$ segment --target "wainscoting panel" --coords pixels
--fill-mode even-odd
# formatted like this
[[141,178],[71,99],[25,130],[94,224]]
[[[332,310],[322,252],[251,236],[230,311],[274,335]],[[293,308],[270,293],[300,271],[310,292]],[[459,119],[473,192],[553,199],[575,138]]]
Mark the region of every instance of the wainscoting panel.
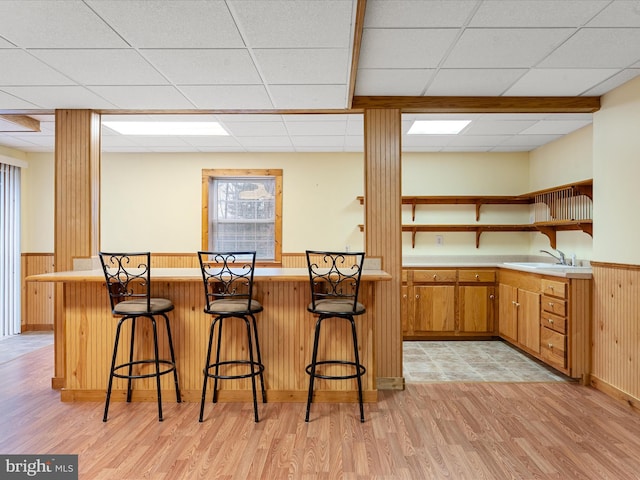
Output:
[[591,381],[592,385],[610,395],[628,402],[636,407],[640,407],[640,336],[640,266],[599,263],[593,262],[594,314],[592,372]]

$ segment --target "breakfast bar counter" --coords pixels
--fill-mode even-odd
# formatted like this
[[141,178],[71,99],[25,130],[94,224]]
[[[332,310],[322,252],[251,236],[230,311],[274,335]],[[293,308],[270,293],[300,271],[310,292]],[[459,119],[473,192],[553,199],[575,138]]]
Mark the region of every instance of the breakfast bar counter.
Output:
[[[29,276],[26,281],[55,282],[63,286],[57,295],[59,316],[55,328],[56,369],[53,386],[60,389],[62,401],[104,401],[115,332],[118,319],[112,315],[102,270],[92,270],[60,272]],[[310,300],[309,276],[306,268],[256,268],[254,276],[254,296],[265,308],[256,317],[263,363],[268,402],[306,402],[308,382],[305,366],[310,363],[316,317],[306,311]],[[183,401],[196,402],[200,399],[209,328],[211,317],[203,312],[204,294],[200,268],[152,268],[152,296],[170,298],[176,307],[169,314]],[[376,288],[377,282],[390,280],[391,276],[383,270],[366,270],[362,272],[360,300],[367,308],[367,312],[356,319],[361,362],[368,368],[363,378],[364,401],[377,401],[375,358]],[[357,386],[355,380],[336,382],[318,379],[315,388],[316,401],[341,402],[357,401]],[[326,350],[318,353],[328,357],[336,353],[341,356],[352,350],[350,328],[346,322],[333,322],[323,328]],[[221,381],[219,401],[250,401],[252,397],[249,379]],[[134,381],[133,401],[155,401],[156,393],[153,378]],[[234,352],[235,346],[244,344],[233,337],[246,334],[239,322],[225,331],[223,341],[228,354],[244,356],[244,352]],[[116,379],[111,400],[124,401],[126,394],[126,380]],[[169,375],[162,378],[163,399],[167,402],[176,397]],[[161,355],[169,350],[167,345],[160,342]],[[138,352],[150,358],[153,352]],[[163,329],[162,322],[158,322],[158,330]],[[166,337],[159,331],[159,339]],[[141,340],[140,345],[151,344]],[[151,335],[150,330],[142,335]]]

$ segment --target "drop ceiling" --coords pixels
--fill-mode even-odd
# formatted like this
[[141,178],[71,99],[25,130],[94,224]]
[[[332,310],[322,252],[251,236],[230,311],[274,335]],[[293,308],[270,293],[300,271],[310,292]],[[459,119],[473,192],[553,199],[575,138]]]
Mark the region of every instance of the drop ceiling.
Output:
[[[41,121],[41,132],[0,132],[0,146],[33,153],[54,151],[54,109],[96,109],[110,119],[192,120],[217,119],[231,135],[224,137],[125,137],[103,127],[103,152],[246,152],[363,151],[363,121],[361,112],[351,108],[354,96],[470,97],[589,97],[602,95],[640,74],[640,2],[623,0],[322,0],[19,0],[0,1],[0,114],[25,114]],[[403,151],[529,151],[591,123],[591,113],[539,114],[492,113],[454,114],[403,113]],[[458,136],[406,136],[413,119],[466,118],[473,122]]]

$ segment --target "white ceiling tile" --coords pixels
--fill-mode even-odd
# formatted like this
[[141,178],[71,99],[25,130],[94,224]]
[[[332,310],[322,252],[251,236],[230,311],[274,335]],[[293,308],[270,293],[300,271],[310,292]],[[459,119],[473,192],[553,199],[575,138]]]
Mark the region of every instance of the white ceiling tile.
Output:
[[72,85],[75,83],[71,79],[53,69],[23,50],[15,49],[0,49],[0,78],[0,85]]
[[244,122],[226,121],[223,125],[228,132],[232,135],[240,137],[253,136],[271,136],[287,136],[287,131],[284,122],[268,121]]
[[231,136],[191,136],[189,137],[183,137],[183,141],[187,144],[200,148],[203,147],[212,147],[239,148],[240,144],[237,139]]
[[6,49],[4,48],[10,48],[14,46],[14,44],[13,44],[1,37],[0,38],[0,48]]
[[37,108],[38,105],[27,101],[23,99],[2,90],[0,90],[0,110],[5,109],[28,109]]
[[344,145],[345,137],[340,135],[332,136],[325,136],[305,135],[299,136],[293,135],[291,138],[293,144],[296,148],[301,147],[341,147]]
[[464,25],[468,17],[475,7],[475,2],[466,0],[432,0],[428,1],[400,0],[393,1],[383,0],[368,0],[365,17],[365,28],[399,28],[458,27]]
[[591,96],[600,96],[620,86],[630,80],[640,75],[640,68],[636,68],[634,69],[627,69],[623,70],[584,93],[584,95]]
[[540,68],[530,70],[511,87],[505,93],[505,95],[512,96],[577,96],[590,89],[601,82],[609,78],[617,72],[613,69],[545,69]]
[[606,8],[601,11],[596,17],[587,24],[588,27],[640,27],[640,4],[637,0],[629,1],[624,1],[616,0],[609,3]]
[[347,97],[346,85],[276,85],[268,87],[274,99],[274,107],[281,109],[299,108],[304,109],[332,108],[342,109],[346,107],[346,95]]
[[447,147],[491,147],[497,144],[501,144],[510,137],[506,135],[468,135],[452,135],[453,138],[448,142]]
[[166,84],[167,80],[160,74],[143,58],[135,50],[127,49],[34,49],[29,52],[58,71],[62,71],[76,82],[86,85],[138,85],[153,84],[157,85]]
[[562,135],[513,135],[502,142],[497,146],[528,146],[535,145],[540,146],[558,139]]
[[347,135],[345,138],[345,147],[356,148],[360,148],[361,150],[364,146],[364,136],[362,135]]
[[531,151],[537,148],[542,145],[534,144],[536,145],[512,145],[514,146],[506,145],[499,145],[493,148],[489,151],[494,152],[516,152]]
[[329,114],[286,114],[282,116],[283,120],[286,122],[301,122],[305,121],[314,122],[345,122],[349,118],[357,118],[362,116],[355,114],[327,113]]
[[286,122],[288,133],[293,136],[309,136],[313,135],[317,136],[338,135],[344,135],[346,126],[346,119],[342,122],[305,121],[307,122]]
[[436,70],[434,69],[373,69],[359,68],[357,73],[355,94],[361,96],[400,95],[421,96],[425,87]]
[[538,67],[551,68],[557,67],[596,68],[624,68],[640,60],[640,29],[622,28],[583,28],[574,35],[544,60],[539,63]]
[[526,68],[536,64],[558,45],[571,35],[575,30],[566,28],[547,29],[474,29],[468,28],[463,33],[453,49],[443,64],[443,68]]
[[144,49],[139,52],[164,75],[168,78],[170,82],[179,85],[227,85],[234,84],[253,85],[262,83],[260,76],[247,49]]
[[16,139],[35,145],[45,147],[54,147],[55,143],[55,135],[47,134],[49,135],[34,133],[32,134],[22,133],[12,136]]
[[231,146],[227,147],[221,146],[212,147],[202,146],[197,147],[197,152],[210,152],[214,153],[225,152],[245,152],[248,150],[242,146],[238,145],[239,146]]
[[463,91],[465,95],[474,96],[499,96],[527,71],[526,69],[440,69],[426,91],[426,95],[435,96],[442,96],[459,95]]
[[296,152],[295,148],[291,145],[289,146],[279,146],[275,147],[263,146],[246,146],[244,151],[251,152],[278,152],[276,153],[285,152]]
[[292,142],[288,136],[254,136],[250,137],[246,137],[242,142],[243,146],[250,147],[292,147]]
[[506,27],[510,28],[517,27],[529,28],[540,27],[580,27],[592,18],[608,4],[609,0],[564,0],[560,1],[554,0],[485,0],[480,5],[469,24],[470,27]]
[[84,87],[78,86],[15,86],[13,87],[1,87],[5,92],[28,101],[44,109],[81,109],[85,108],[92,109],[109,109],[117,106],[97,95]]
[[442,152],[487,152],[491,150],[492,146],[461,146],[455,145],[457,146],[446,146],[441,149]]
[[126,43],[99,17],[81,0],[59,0],[55,1],[45,0],[20,0],[8,1],[0,1],[0,31],[5,39],[23,48],[76,48],[80,46],[87,48],[109,48],[126,47]]
[[253,52],[257,62],[267,84],[302,84],[306,83],[323,84],[345,84],[350,70],[350,57],[348,49],[303,49],[255,49]]
[[139,48],[228,48],[245,46],[224,1],[188,0],[129,0],[125,2],[119,1],[88,0],[88,4],[103,18],[132,46]]
[[139,109],[189,109],[194,107],[174,86],[137,86],[93,86],[89,89],[120,108]]
[[256,85],[236,86],[232,85],[216,86],[186,85],[179,88],[194,104],[196,108],[203,109],[270,109],[274,107],[263,85]]
[[452,140],[454,136],[452,135],[409,135],[403,134],[402,139],[402,143],[403,147],[441,147],[444,145],[448,145]]
[[355,1],[335,0],[311,1],[301,0],[244,0],[240,2],[230,2],[229,6],[247,44],[253,48],[348,48],[351,44],[352,22],[355,11]]
[[544,120],[537,123],[519,133],[526,135],[565,135],[583,127],[592,122],[588,121],[576,121],[578,120],[571,121]]
[[168,136],[156,135],[158,136],[150,135],[129,135],[130,141],[139,146],[154,147],[177,147],[175,146],[185,147],[187,144],[180,136]]
[[222,114],[216,115],[218,120],[224,123],[229,122],[239,123],[240,122],[248,122],[252,123],[257,122],[283,122],[284,120],[283,115],[277,114],[248,114]]
[[534,120],[513,120],[503,121],[486,119],[488,120],[476,121],[472,122],[465,130],[465,135],[489,135],[512,134],[516,134],[522,132],[536,123]]
[[363,33],[363,44],[358,63],[360,68],[433,68],[437,67],[457,36],[457,29],[365,29]]

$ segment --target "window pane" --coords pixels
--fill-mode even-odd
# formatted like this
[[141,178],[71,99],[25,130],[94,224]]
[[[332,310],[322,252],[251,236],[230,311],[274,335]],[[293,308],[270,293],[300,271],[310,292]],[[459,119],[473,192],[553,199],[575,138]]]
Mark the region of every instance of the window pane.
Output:
[[238,178],[226,177],[217,177],[212,179],[211,186],[210,212],[212,213],[211,224],[210,247],[213,250],[256,250],[258,259],[268,260],[275,259],[275,177],[242,177]]

